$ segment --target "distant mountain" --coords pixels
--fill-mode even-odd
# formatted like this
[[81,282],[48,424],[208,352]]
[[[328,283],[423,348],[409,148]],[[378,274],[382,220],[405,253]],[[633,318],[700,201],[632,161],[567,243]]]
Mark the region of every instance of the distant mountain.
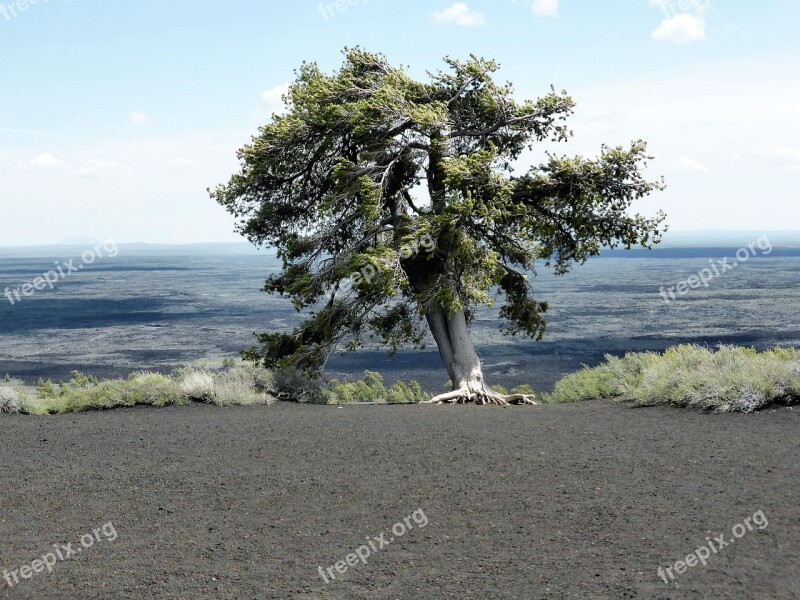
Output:
[[67,245],[71,246],[75,245],[92,246],[102,242],[98,239],[91,237],[70,237],[58,242],[56,245],[62,246]]
[[[266,250],[259,249],[247,242],[236,243],[175,244],[146,244],[142,243],[116,244],[120,255],[159,256],[246,255],[276,256],[275,249]],[[81,255],[85,250],[90,250],[102,242],[91,238],[70,238],[57,245],[43,246],[5,247],[0,246],[0,255],[7,256],[49,256],[66,258]]]
[[152,254],[157,255],[237,255],[245,254],[250,255],[264,254],[269,255],[274,255],[276,251],[259,249],[247,242],[239,243],[206,243],[171,245],[167,244],[146,244],[140,243],[118,244],[121,253],[144,255]]
[[[776,254],[796,256],[800,254],[800,230],[766,231],[699,230],[668,232],[662,244],[656,247],[655,254],[662,256],[705,256],[701,249],[736,249],[744,247],[766,236],[773,248],[784,250]],[[121,254],[136,255],[162,255],[185,256],[212,255],[256,255],[275,256],[275,249],[259,249],[246,242],[221,243],[165,244],[131,243],[117,245]],[[63,240],[56,245],[46,246],[6,247],[0,245],[0,254],[7,256],[40,256],[44,255],[65,256],[78,255],[102,242],[92,237],[71,237]],[[604,250],[603,254],[607,256],[611,254],[618,256],[624,254],[630,258],[654,254],[641,248],[628,252]],[[687,249],[688,254],[680,249]],[[723,255],[717,252],[712,255]]]

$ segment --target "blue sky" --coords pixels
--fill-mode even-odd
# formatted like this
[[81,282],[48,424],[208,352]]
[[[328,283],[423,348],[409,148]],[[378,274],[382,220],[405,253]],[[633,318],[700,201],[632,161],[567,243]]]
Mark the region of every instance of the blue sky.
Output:
[[[642,137],[650,143],[653,176],[664,175],[670,188],[637,207],[647,213],[664,207],[673,230],[722,229],[772,230],[800,228],[800,210],[795,196],[800,173],[800,46],[795,29],[800,20],[800,3],[790,0],[747,2],[727,0],[476,0],[455,3],[449,0],[366,0],[320,1],[90,0],[0,0],[0,246],[46,244],[82,236],[126,242],[192,242],[237,241],[232,218],[209,199],[205,190],[226,180],[237,168],[235,153],[278,106],[276,99],[302,61],[315,61],[328,71],[340,65],[342,47],[358,45],[381,52],[419,77],[440,66],[442,55],[465,57],[471,53],[498,60],[503,66],[500,77],[514,82],[520,98],[540,96],[552,85],[567,89],[579,105],[572,124],[576,137],[557,151],[593,156],[603,142],[617,146]],[[544,148],[524,160],[535,164]]]

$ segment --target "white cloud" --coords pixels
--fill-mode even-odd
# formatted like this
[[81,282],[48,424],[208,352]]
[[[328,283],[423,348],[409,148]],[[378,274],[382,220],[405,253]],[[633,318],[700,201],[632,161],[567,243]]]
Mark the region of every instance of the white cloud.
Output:
[[660,41],[667,41],[681,44],[705,39],[705,21],[701,16],[684,13],[671,18],[663,20],[659,27],[652,34],[653,39]]
[[535,0],[531,7],[534,14],[540,16],[556,17],[558,13],[559,0]]
[[756,156],[766,158],[774,165],[787,170],[792,171],[800,170],[800,150],[782,145],[776,145],[768,147],[758,146],[736,157],[739,158],[750,156]]
[[444,24],[453,24],[464,27],[482,26],[486,24],[484,14],[470,10],[466,3],[456,2],[450,7],[442,11],[435,11],[432,16],[436,22]]
[[262,102],[266,107],[269,115],[275,113],[280,114],[287,111],[282,99],[284,95],[288,93],[290,85],[288,82],[264,92],[261,97]]
[[140,112],[132,112],[129,116],[130,122],[135,125],[143,125],[149,123],[149,117],[147,114]]
[[65,163],[63,161],[56,159],[51,153],[41,153],[31,160],[20,164],[20,166],[24,168],[55,169],[63,167]]
[[675,170],[697,172],[708,172],[709,168],[704,164],[698,161],[681,154],[676,159],[666,162],[666,166]]
[[[114,139],[80,138],[48,141],[36,147],[24,138],[16,145],[0,143],[0,217],[3,227],[0,245],[50,244],[72,235],[91,235],[100,239],[112,238],[117,242],[187,243],[212,241],[219,242],[240,242],[244,239],[234,232],[236,220],[214,201],[209,202],[206,189],[230,178],[240,167],[235,151],[249,142],[253,131],[249,126],[229,131],[216,129],[171,135],[123,136]],[[19,162],[29,160],[45,150],[66,163],[60,170],[19,169]],[[169,163],[176,158],[188,158],[200,165],[192,171],[171,169]],[[5,197],[17,197],[21,200],[10,210],[3,210]],[[47,214],[60,214],[59,219],[42,219]]]
[[96,179],[115,179],[133,177],[132,169],[127,165],[115,162],[109,162],[96,159],[90,159],[84,166],[80,167],[75,170],[75,175],[81,178]]
[[800,151],[793,148],[782,146],[774,146],[768,150],[768,154],[777,158],[800,163]]
[[185,170],[194,169],[198,167],[198,163],[190,159],[184,158],[177,158],[169,162],[169,167],[173,169],[180,170]]

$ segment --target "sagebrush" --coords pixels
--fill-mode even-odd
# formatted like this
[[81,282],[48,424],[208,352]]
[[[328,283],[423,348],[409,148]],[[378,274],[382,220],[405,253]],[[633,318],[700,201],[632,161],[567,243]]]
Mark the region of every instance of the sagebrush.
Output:
[[545,402],[556,403],[610,398],[642,405],[669,405],[721,412],[751,412],[773,404],[796,404],[800,398],[800,350],[777,348],[763,352],[750,348],[722,346],[715,351],[696,345],[680,345],[662,352],[628,353],[623,357],[606,356],[606,362],[594,368],[585,368],[560,380],[556,385],[552,394],[546,395]]

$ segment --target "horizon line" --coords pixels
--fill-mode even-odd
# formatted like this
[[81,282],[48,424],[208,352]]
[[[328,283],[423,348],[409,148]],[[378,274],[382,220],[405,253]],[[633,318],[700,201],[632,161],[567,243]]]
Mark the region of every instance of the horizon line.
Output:
[[[796,234],[800,237],[800,229],[774,229],[768,230],[746,229],[699,229],[695,230],[678,230],[666,232],[664,239],[676,235],[691,235],[698,236],[714,234],[756,234],[765,235],[776,234],[785,235]],[[210,241],[188,242],[145,242],[139,241],[127,242],[116,242],[110,237],[110,241],[119,246],[165,246],[174,247],[228,245],[248,246],[256,250],[265,249],[265,246],[258,246],[246,240],[236,241]],[[99,239],[86,236],[85,240],[78,240],[74,241],[68,240],[62,242],[26,244],[21,245],[15,244],[10,245],[0,244],[0,249],[35,248],[65,247],[72,246],[82,246],[87,244],[104,243]]]

